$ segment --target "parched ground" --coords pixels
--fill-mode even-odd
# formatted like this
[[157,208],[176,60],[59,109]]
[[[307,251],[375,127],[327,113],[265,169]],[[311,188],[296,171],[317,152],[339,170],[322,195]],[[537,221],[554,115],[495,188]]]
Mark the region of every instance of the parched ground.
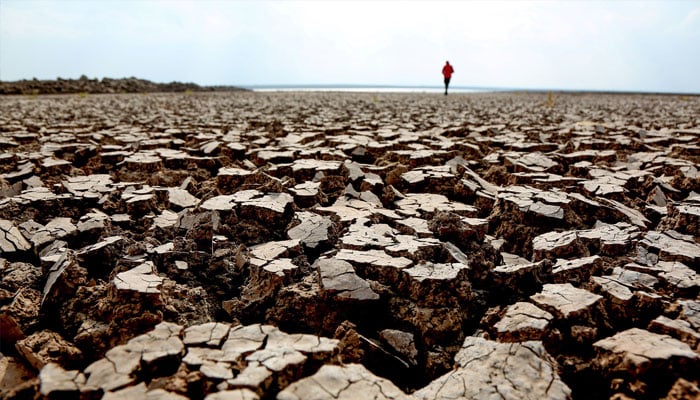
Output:
[[0,390],[2,398],[209,399],[485,399],[698,398],[700,388],[700,96],[505,93],[452,95],[415,94],[234,92],[186,94],[7,96],[0,98]]

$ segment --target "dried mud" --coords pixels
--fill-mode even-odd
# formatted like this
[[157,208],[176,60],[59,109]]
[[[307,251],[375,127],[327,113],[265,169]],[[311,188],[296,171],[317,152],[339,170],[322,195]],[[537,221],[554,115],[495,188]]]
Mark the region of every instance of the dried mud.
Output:
[[0,97],[0,392],[4,398],[159,399],[481,399],[696,398],[700,381],[700,97],[637,95],[511,93],[455,95],[342,93],[230,93]]

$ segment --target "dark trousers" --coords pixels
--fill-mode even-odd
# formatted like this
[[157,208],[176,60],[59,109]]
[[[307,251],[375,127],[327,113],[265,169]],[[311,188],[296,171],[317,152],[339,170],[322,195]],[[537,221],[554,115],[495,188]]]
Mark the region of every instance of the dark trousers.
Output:
[[445,77],[444,79],[445,89],[445,93],[447,93],[448,88],[450,81],[451,78],[449,77]]

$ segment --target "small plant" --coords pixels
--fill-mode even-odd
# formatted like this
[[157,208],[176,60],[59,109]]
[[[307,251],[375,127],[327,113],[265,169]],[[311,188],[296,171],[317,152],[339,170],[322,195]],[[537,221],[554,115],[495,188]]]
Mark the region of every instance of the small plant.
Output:
[[90,93],[84,92],[80,92],[79,94],[78,92],[78,97],[82,99],[87,98],[89,94]]
[[186,89],[184,93],[187,95],[192,95],[193,91],[192,93],[192,90],[188,89]]
[[555,106],[555,102],[553,93],[552,91],[548,91],[547,96],[546,106],[550,108],[552,108]]

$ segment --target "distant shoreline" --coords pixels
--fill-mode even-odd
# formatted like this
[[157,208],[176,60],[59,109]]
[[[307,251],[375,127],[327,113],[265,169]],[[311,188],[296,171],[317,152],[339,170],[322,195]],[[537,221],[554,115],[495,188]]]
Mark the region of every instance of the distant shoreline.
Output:
[[[404,86],[398,85],[353,85],[331,84],[329,85],[242,85],[243,88],[256,92],[356,92],[379,93],[444,93],[444,86],[408,85]],[[700,96],[700,93],[682,92],[653,92],[631,91],[597,90],[553,89],[506,88],[502,87],[487,87],[455,86],[449,88],[449,93],[459,94],[474,93],[539,93],[546,94],[550,93],[557,94],[597,94],[620,95],[659,95],[682,96]]]
[[[338,84],[334,85],[250,85],[244,87],[255,92],[364,92],[387,93],[444,93],[444,87],[440,86],[418,86],[408,85],[404,86],[398,85],[347,85]],[[459,86],[449,88],[449,93],[470,93],[497,92],[502,90],[495,88],[483,88]]]

